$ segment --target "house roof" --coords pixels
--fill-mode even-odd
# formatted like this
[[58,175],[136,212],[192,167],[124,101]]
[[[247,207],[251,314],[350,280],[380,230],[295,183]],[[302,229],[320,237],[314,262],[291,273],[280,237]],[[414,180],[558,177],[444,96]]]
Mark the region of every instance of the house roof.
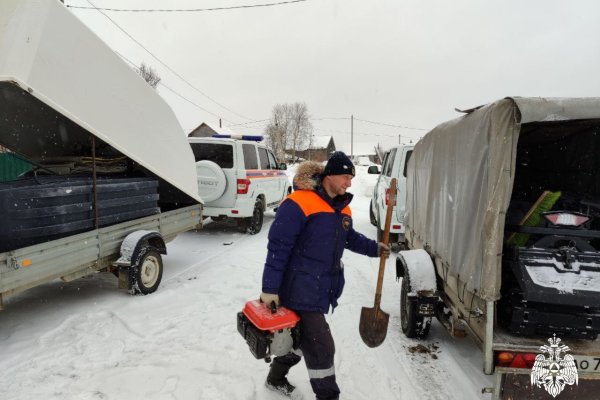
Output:
[[308,142],[303,145],[305,146],[301,146],[298,150],[303,151],[310,149],[313,150],[326,149],[332,139],[332,136],[313,136],[312,139],[312,145],[308,145],[310,144]]
[[213,130],[216,134],[223,135],[231,135],[233,136],[238,135],[242,136],[242,133],[237,132],[227,127],[221,126],[223,127],[218,127],[214,125],[205,122],[200,123],[198,126],[188,133],[188,136],[191,136],[191,134],[201,128],[203,125],[208,127]]

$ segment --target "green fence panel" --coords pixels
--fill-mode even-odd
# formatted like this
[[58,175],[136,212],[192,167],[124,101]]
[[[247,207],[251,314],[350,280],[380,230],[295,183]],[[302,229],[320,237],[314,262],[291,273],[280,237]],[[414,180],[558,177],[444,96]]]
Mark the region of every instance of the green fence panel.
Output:
[[10,181],[15,179],[21,174],[28,171],[32,168],[31,164],[19,158],[13,153],[0,153],[0,182]]

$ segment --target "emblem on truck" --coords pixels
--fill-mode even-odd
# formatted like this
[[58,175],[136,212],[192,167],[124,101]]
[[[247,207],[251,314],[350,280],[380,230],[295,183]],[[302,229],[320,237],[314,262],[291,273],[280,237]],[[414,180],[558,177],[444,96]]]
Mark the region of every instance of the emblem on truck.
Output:
[[555,335],[548,339],[549,345],[543,345],[539,348],[544,353],[537,355],[531,373],[531,384],[540,387],[544,386],[545,390],[554,397],[561,393],[566,385],[578,384],[578,373],[576,364],[574,358],[571,354],[565,354],[570,350],[568,346],[560,344],[562,340]]

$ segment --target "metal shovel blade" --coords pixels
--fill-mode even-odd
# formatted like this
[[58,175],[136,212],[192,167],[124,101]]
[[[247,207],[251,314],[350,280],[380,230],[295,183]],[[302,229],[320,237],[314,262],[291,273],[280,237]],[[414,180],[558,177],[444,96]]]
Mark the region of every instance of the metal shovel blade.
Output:
[[387,332],[389,319],[389,315],[383,311],[378,307],[369,308],[365,307],[362,307],[359,326],[360,335],[364,343],[369,347],[373,348],[379,346],[385,339]]

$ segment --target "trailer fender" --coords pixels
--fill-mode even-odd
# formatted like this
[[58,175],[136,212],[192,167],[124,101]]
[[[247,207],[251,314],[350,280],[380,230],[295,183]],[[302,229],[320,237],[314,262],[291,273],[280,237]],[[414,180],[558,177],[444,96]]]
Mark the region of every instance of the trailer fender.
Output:
[[397,279],[407,277],[409,277],[410,283],[410,291],[409,296],[417,296],[421,293],[427,293],[430,295],[434,295],[437,289],[435,272],[435,268],[430,256],[425,250],[422,249],[399,251],[396,262],[396,273]]
[[130,266],[133,259],[134,263],[144,251],[149,247],[151,248],[160,254],[167,254],[165,241],[159,232],[153,231],[140,230],[129,234],[122,242],[120,252],[120,257],[115,264],[122,266]]

